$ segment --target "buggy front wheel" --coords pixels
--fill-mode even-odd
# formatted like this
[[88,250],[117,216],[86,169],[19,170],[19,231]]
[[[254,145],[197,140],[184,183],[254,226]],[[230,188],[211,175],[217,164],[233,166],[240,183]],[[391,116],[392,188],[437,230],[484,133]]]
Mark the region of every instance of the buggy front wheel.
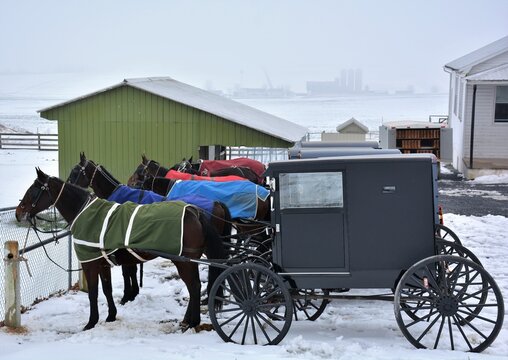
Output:
[[[252,344],[271,345],[278,344],[286,335],[290,327],[293,314],[293,302],[289,292],[281,277],[270,270],[260,265],[252,263],[244,263],[227,269],[218,277],[210,291],[209,312],[212,324],[219,335],[224,341],[242,344]],[[222,307],[218,305],[222,302]]]

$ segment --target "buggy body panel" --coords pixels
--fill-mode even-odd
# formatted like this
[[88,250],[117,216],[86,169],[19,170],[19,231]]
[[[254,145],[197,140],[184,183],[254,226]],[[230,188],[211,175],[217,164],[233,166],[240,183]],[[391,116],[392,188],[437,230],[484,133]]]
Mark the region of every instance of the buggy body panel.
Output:
[[438,222],[437,201],[437,164],[435,156],[423,154],[419,155],[392,155],[358,156],[271,162],[265,174],[275,181],[275,187],[272,193],[272,225],[276,230],[273,249],[273,263],[278,273],[289,281],[290,286],[298,288],[394,288],[403,271],[419,260],[435,254],[434,225]]

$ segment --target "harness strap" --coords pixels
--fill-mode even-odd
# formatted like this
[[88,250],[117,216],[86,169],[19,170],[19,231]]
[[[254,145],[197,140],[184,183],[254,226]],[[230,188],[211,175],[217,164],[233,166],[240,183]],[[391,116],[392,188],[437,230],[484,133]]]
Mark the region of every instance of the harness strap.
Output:
[[133,256],[137,259],[142,262],[146,262],[147,260],[142,257],[133,250],[131,248],[127,248],[127,251]]
[[110,259],[108,255],[105,251],[105,250],[101,248],[100,250],[103,257],[110,265],[112,267],[116,266],[118,264],[116,264]]
[[193,248],[183,247],[182,252],[182,253],[186,252],[187,253],[196,254],[200,254],[204,252],[205,248]]

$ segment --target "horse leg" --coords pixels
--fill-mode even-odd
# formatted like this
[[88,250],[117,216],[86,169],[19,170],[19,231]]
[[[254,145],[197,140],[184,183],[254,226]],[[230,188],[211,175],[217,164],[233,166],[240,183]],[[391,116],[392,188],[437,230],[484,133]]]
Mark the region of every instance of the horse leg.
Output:
[[124,294],[120,302],[121,306],[122,305],[129,301],[133,301],[139,293],[139,288],[137,280],[137,266],[135,263],[130,265],[122,265],[122,272],[124,283]]
[[104,265],[99,273],[102,285],[103,292],[107,300],[108,306],[108,315],[105,322],[112,322],[116,320],[117,310],[113,299],[112,290],[111,273],[111,269],[108,265]]
[[93,262],[82,263],[82,268],[87,282],[88,288],[89,307],[90,307],[89,321],[88,322],[82,330],[88,330],[93,328],[97,324],[99,317],[98,306],[97,302],[98,296],[98,289],[99,267],[101,266],[98,261],[91,261]]
[[183,332],[189,328],[194,328],[200,324],[200,299],[201,283],[199,277],[198,265],[196,263],[186,262],[175,262],[179,275],[186,285],[189,295],[189,301],[184,318],[180,325],[181,325]]

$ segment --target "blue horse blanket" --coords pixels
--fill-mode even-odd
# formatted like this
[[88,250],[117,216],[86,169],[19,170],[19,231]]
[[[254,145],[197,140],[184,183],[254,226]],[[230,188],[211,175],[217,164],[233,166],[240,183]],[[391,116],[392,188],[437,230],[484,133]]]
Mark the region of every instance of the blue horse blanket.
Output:
[[[151,204],[157,202],[170,200],[165,197],[149,190],[136,189],[120,184],[106,200],[122,204],[128,201],[139,204]],[[194,194],[187,194],[171,200],[177,200],[197,206],[204,211],[207,218],[210,219],[213,211],[214,201],[202,196]]]
[[229,209],[232,218],[254,219],[257,211],[257,200],[266,201],[269,195],[269,191],[263,187],[248,181],[235,181],[225,182],[203,181],[180,181],[176,182],[170,190],[167,196],[168,200],[174,200],[179,199],[183,196],[191,194],[204,197],[214,201],[219,201],[225,204]]

